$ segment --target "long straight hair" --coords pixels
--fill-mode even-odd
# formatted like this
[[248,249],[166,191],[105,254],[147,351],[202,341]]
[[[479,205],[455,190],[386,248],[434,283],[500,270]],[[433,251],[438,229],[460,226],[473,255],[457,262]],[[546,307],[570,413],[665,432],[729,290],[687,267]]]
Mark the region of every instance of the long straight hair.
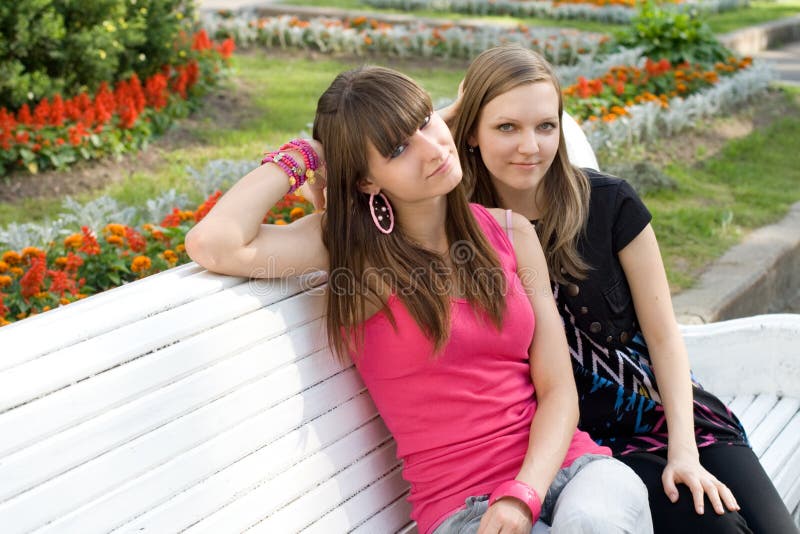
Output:
[[[463,85],[463,94],[457,116],[451,126],[464,173],[463,179],[471,200],[489,207],[502,207],[491,175],[480,156],[480,148],[472,152],[467,149],[468,139],[475,134],[483,107],[496,97],[522,85],[540,82],[552,83],[558,94],[558,117],[563,113],[563,101],[560,85],[556,75],[549,63],[537,53],[516,45],[506,45],[487,50],[479,55],[468,68]],[[577,251],[577,240],[585,229],[589,206],[590,185],[586,174],[569,163],[563,131],[559,127],[559,143],[557,153],[537,192],[537,201],[541,198],[541,212],[537,232],[544,251],[551,279],[564,283],[567,275],[580,279],[585,277],[588,266]]]
[[[368,141],[386,158],[414,133],[432,112],[431,98],[413,80],[393,70],[380,67],[362,67],[339,75],[319,100],[312,134],[325,148],[327,171],[327,209],[323,218],[323,239],[330,255],[330,266],[327,311],[327,331],[330,344],[339,358],[356,356],[363,341],[363,323],[366,318],[366,304],[371,301],[383,309],[394,325],[394,318],[385,301],[385,295],[394,294],[402,301],[417,324],[439,351],[449,336],[453,276],[442,256],[413,242],[398,224],[389,235],[381,233],[373,223],[369,207],[369,196],[359,190],[359,183],[368,175],[367,146]],[[446,197],[447,213],[445,228],[450,247],[468,245],[468,253],[461,253],[451,262],[455,271],[455,282],[476,311],[482,310],[497,329],[501,326],[505,304],[506,281],[497,256],[472,215],[463,186],[460,182]]]

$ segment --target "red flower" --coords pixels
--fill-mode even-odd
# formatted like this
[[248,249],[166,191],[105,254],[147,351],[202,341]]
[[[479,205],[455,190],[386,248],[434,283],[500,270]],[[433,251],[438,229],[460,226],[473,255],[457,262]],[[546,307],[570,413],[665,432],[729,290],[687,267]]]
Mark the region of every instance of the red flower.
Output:
[[80,251],[90,256],[99,254],[101,251],[99,244],[95,237],[87,226],[82,226],[81,228],[83,235],[83,242]]
[[31,115],[30,108],[26,102],[19,110],[17,116],[19,122],[25,124],[32,124],[33,119]]
[[213,45],[206,32],[205,29],[202,29],[195,34],[193,39],[192,50],[203,51],[212,48]]
[[196,222],[200,222],[208,213],[215,205],[219,199],[222,195],[222,191],[217,191],[209,196],[207,200],[196,209],[194,216]]
[[159,110],[166,106],[168,97],[167,88],[168,83],[167,78],[164,74],[158,73],[147,79],[145,83],[145,95],[147,104],[153,107],[154,109]]
[[44,97],[34,109],[33,118],[33,124],[37,129],[42,127],[46,125],[51,115],[51,111],[48,99]]
[[50,108],[50,115],[49,120],[51,125],[58,126],[62,126],[64,121],[65,109],[63,101],[61,96],[57,94],[53,97],[53,102]]
[[84,261],[80,256],[70,251],[67,255],[67,261],[65,265],[64,270],[71,273],[77,273],[77,270],[83,265]]
[[235,43],[232,38],[228,38],[219,45],[218,44],[217,50],[222,58],[227,59],[231,56],[235,49]]
[[76,281],[70,277],[68,273],[64,271],[52,270],[48,270],[47,273],[51,280],[49,291],[58,294],[59,297],[63,297],[66,291],[75,296],[78,292]]
[[160,225],[161,226],[166,228],[179,226],[181,222],[180,212],[179,208],[175,207],[171,213],[165,216]]
[[20,280],[21,294],[24,298],[29,298],[41,291],[46,269],[46,263],[44,258],[40,256],[33,256],[31,259],[31,265],[28,271],[24,274]]
[[145,250],[146,246],[146,242],[143,236],[134,229],[129,227],[125,227],[125,235],[128,242],[130,248],[135,252],[141,252]]

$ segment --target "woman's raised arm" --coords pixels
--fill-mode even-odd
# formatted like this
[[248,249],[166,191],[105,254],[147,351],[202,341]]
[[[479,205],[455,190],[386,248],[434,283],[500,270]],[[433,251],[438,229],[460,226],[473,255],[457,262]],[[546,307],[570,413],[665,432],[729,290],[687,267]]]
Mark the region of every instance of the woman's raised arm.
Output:
[[[262,224],[263,216],[289,191],[290,183],[287,173],[276,163],[266,163],[244,176],[222,197],[208,215],[187,234],[185,243],[187,252],[194,261],[211,271],[225,274],[257,278],[279,278],[293,276],[312,271],[327,270],[329,262],[327,250],[323,244],[321,230],[321,214],[308,215],[286,226]],[[298,151],[286,152],[297,162],[301,176],[305,174],[302,154]],[[325,184],[323,177],[318,174],[314,187],[323,188]],[[315,143],[316,152],[321,154],[319,145]]]

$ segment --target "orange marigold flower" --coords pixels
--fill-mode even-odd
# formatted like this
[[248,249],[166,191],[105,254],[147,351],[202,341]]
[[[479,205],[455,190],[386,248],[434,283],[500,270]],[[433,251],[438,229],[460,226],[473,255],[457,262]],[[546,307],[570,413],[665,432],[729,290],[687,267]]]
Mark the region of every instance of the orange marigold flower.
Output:
[[140,274],[150,269],[152,265],[151,259],[149,257],[140,255],[134,258],[131,264],[131,270],[135,273]]
[[7,262],[0,260],[0,273],[4,273],[8,271],[10,266],[9,265]]
[[20,320],[25,318],[26,317],[26,313],[24,312],[19,312],[16,316],[17,319]]
[[67,257],[63,256],[59,256],[54,260],[54,264],[58,267],[62,268],[66,266],[68,261]]
[[8,251],[3,254],[2,259],[6,264],[12,267],[18,265],[22,262],[22,257],[15,251]]
[[75,233],[69,236],[64,240],[64,244],[66,248],[76,249],[83,245],[83,235]]
[[40,299],[44,299],[49,297],[51,295],[46,291],[39,291],[41,292],[37,292],[34,296],[34,298]]
[[124,244],[124,239],[121,237],[117,235],[110,235],[106,237],[106,241],[110,244],[117,246],[120,246]]
[[11,324],[9,320],[8,322],[4,317],[0,317],[0,327],[5,326],[9,324]]
[[171,265],[173,265],[177,263],[178,259],[178,255],[172,250],[168,249],[163,252],[163,256],[166,261]]
[[29,246],[24,248],[22,252],[22,259],[26,259],[34,257],[43,257],[47,254],[42,250],[36,247]]
[[71,301],[65,297],[61,297],[59,301],[61,305],[66,305],[70,303]]
[[109,233],[113,235],[120,236],[125,236],[125,229],[124,225],[115,223],[111,223],[107,225],[103,228],[104,233]]
[[303,217],[305,215],[305,211],[303,208],[299,207],[294,207],[290,212],[289,216],[292,222],[298,219]]
[[274,222],[275,225],[286,225],[287,223],[286,221],[282,219],[279,219]]
[[11,284],[13,280],[10,276],[6,275],[0,275],[0,288],[6,287],[10,285]]
[[18,277],[23,275],[24,272],[22,268],[18,267],[10,267],[9,272]]
[[185,245],[183,244],[178,244],[175,248],[176,252],[179,254],[181,254],[185,252]]

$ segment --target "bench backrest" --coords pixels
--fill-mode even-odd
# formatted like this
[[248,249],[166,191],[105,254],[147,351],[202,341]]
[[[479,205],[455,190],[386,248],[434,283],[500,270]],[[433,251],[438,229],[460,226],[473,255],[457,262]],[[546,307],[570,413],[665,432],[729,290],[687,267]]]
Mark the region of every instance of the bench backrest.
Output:
[[251,283],[242,279],[212,275],[191,264],[4,328],[0,333],[0,515],[3,532],[24,532],[44,526],[43,532],[174,531],[186,529],[197,532],[241,531],[292,532],[304,529],[321,532],[398,530],[408,523],[409,511],[394,445],[353,367],[340,365],[328,351],[323,327],[324,299],[318,290],[300,292],[297,282]]

